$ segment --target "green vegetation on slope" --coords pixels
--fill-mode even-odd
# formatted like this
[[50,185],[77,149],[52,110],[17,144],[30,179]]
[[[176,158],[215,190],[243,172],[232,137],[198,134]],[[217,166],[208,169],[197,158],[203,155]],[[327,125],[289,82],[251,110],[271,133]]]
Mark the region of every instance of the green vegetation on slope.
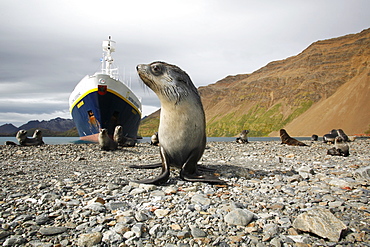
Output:
[[158,131],[159,123],[159,118],[149,117],[141,121],[138,132],[138,135],[144,137],[149,137],[153,135],[154,133]]
[[224,115],[221,119],[217,120],[214,118],[209,121],[206,128],[207,136],[212,136],[216,137],[220,136],[229,137],[238,135],[242,130],[247,129],[251,132],[247,136],[266,136],[273,131],[276,131],[280,129],[295,118],[307,110],[312,105],[312,101],[301,102],[300,106],[293,110],[291,114],[284,119],[281,109],[282,105],[279,103],[267,110],[265,106],[256,105],[245,114],[236,114],[235,112]]

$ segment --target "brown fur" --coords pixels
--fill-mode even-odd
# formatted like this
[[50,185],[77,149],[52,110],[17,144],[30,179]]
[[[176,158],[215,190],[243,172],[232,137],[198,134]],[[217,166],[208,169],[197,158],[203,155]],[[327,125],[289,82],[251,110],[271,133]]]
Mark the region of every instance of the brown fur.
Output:
[[280,137],[282,141],[282,144],[285,144],[293,146],[307,146],[306,144],[291,137],[289,135],[286,131],[285,129],[280,129]]

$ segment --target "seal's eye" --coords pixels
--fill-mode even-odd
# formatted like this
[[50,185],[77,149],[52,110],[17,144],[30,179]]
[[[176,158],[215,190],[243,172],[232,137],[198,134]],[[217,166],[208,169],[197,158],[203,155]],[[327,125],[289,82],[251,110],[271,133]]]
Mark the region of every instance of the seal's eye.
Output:
[[152,72],[157,75],[159,75],[162,71],[162,69],[160,65],[156,64],[155,64],[151,66]]

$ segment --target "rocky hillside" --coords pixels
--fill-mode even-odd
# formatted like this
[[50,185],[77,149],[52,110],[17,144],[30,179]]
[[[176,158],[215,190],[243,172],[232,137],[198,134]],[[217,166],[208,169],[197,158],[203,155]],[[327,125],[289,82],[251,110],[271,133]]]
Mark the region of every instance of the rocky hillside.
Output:
[[260,136],[275,135],[280,128],[286,128],[289,134],[293,136],[310,136],[314,133],[322,135],[333,128],[342,128],[349,134],[358,134],[367,132],[370,128],[370,28],[359,33],[317,42],[312,44],[300,54],[280,61],[272,62],[251,74],[229,76],[213,84],[199,88],[206,114],[207,122],[207,136],[234,136],[244,129],[250,129],[250,136]]
[[57,117],[59,118],[52,119],[47,121],[43,120],[42,121],[36,120],[29,121],[28,123],[22,125],[18,128],[11,124],[5,124],[0,127],[0,136],[15,136],[16,132],[22,129],[27,130],[30,137],[35,129],[39,129],[43,131],[43,136],[78,136],[77,129],[76,131],[75,125],[72,119],[64,119]]

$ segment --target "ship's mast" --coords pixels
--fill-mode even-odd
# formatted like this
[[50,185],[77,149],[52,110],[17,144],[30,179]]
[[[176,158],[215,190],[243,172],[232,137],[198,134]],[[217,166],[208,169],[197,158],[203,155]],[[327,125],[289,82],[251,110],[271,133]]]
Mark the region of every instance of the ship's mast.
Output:
[[117,73],[117,68],[112,69],[113,59],[111,55],[115,50],[115,46],[116,42],[112,40],[111,41],[111,36],[109,36],[108,40],[104,40],[102,44],[103,51],[104,51],[103,55],[102,68],[102,73],[110,75],[111,77],[115,77]]

